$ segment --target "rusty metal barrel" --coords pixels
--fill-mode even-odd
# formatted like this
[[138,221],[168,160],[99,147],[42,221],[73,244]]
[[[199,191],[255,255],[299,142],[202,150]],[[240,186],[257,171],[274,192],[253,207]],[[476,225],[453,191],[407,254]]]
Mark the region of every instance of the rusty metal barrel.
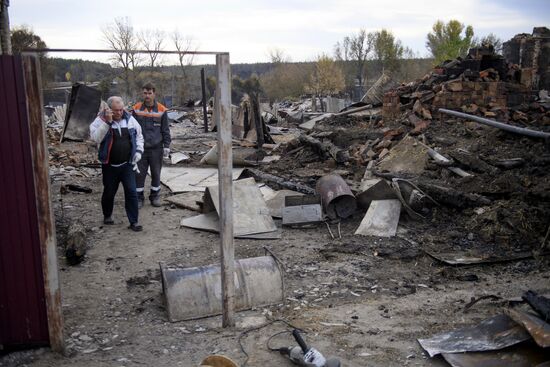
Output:
[[[163,291],[169,320],[173,322],[217,315],[222,314],[221,274],[220,264],[186,268],[165,265],[160,263]],[[282,274],[278,265],[274,258],[269,256],[250,258],[235,260],[235,309],[239,311],[272,304],[282,303],[284,291]]]
[[316,191],[321,197],[322,204],[325,211],[330,219],[347,218],[353,214],[357,207],[356,199],[348,186],[341,176],[332,174],[321,177],[316,184]]

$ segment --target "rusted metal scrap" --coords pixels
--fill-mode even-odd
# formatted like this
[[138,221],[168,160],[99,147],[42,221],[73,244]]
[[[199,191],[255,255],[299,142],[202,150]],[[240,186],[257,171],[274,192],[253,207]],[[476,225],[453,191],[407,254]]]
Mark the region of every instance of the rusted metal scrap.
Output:
[[347,218],[353,214],[357,207],[356,199],[351,190],[341,176],[337,175],[326,175],[319,179],[316,186],[316,191],[321,197],[322,204],[327,214],[330,219]]
[[550,324],[537,317],[537,316],[514,309],[506,309],[505,313],[517,323],[525,328],[533,338],[538,345],[543,348],[550,347]]
[[539,295],[535,292],[531,290],[527,290],[522,296],[522,299],[528,303],[538,314],[540,314],[545,321],[548,322],[550,321],[550,299],[543,296]]

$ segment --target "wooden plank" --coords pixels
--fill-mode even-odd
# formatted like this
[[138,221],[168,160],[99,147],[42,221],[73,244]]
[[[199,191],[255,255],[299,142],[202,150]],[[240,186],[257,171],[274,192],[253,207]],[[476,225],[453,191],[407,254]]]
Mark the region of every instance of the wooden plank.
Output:
[[218,97],[216,107],[219,155],[218,169],[219,185],[219,200],[220,206],[219,215],[220,221],[222,288],[223,309],[222,316],[222,327],[235,327],[235,316],[234,299],[235,295],[234,270],[233,211],[232,186],[232,139],[231,116],[231,82],[229,53],[216,54],[217,77],[216,96]]
[[43,104],[41,90],[41,79],[39,62],[36,56],[25,56],[23,60],[23,70],[25,78],[27,109],[29,122],[30,142],[33,166],[37,212],[39,220],[39,237],[41,247],[45,294],[50,342],[52,350],[59,352],[64,352],[63,320],[56,249],[55,223],[50,198],[49,163],[44,124],[42,120],[43,113],[42,108]]

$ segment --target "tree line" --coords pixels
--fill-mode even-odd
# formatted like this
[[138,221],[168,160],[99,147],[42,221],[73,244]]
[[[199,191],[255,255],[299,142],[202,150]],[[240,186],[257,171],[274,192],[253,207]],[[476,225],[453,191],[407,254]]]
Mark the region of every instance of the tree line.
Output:
[[[426,37],[426,46],[431,58],[422,58],[405,45],[388,28],[370,32],[363,29],[344,37],[334,45],[331,53],[321,53],[314,62],[293,62],[284,50],[275,48],[269,51],[270,63],[232,65],[236,95],[244,91],[242,86],[254,86],[254,93],[273,101],[288,98],[297,98],[304,94],[311,94],[320,96],[337,95],[358,97],[357,90],[361,93],[383,73],[389,73],[397,81],[409,81],[420,77],[433,65],[467,54],[469,48],[483,44],[491,44],[499,52],[503,42],[493,34],[480,38],[475,36],[473,27],[454,20],[446,22],[437,20]],[[128,17],[116,19],[101,31],[104,44],[112,50],[111,64],[79,60],[52,59],[40,54],[43,67],[43,78],[45,82],[68,81],[100,82],[99,87],[104,94],[109,94],[112,80],[118,80],[118,92],[131,100],[143,82],[153,80],[160,88],[160,95],[171,95],[175,102],[181,104],[188,98],[196,98],[200,87],[199,78],[200,68],[193,64],[193,55],[186,53],[198,49],[192,39],[175,30],[169,33],[158,29],[135,29]],[[11,39],[14,53],[31,48],[46,48],[45,42],[29,28],[24,26],[12,28]],[[168,47],[177,50],[176,65],[165,65],[166,61],[160,52]],[[213,66],[209,66],[206,73],[210,76],[207,84],[211,91],[215,83]],[[145,55],[135,51],[146,50]]]

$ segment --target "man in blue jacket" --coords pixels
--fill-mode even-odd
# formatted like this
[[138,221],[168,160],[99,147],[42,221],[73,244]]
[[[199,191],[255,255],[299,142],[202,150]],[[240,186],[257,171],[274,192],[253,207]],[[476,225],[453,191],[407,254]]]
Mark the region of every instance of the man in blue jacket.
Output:
[[141,127],[131,114],[124,110],[124,104],[121,97],[113,96],[107,100],[108,108],[100,113],[90,126],[90,136],[99,146],[99,159],[102,164],[102,174],[104,190],[101,201],[104,218],[104,224],[109,225],[114,224],[112,216],[115,195],[121,182],[124,190],[126,214],[130,223],[129,229],[136,231],[141,231],[142,227],[138,222],[138,199],[136,188],[135,171],[143,153],[144,143]]

